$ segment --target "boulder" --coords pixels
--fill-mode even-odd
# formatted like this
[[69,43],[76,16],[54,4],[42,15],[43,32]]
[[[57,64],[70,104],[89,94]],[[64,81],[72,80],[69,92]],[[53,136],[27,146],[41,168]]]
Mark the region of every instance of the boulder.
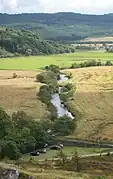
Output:
[[14,169],[6,169],[0,172],[0,179],[18,179],[19,178],[19,174],[18,170]]
[[28,175],[23,173],[19,173],[17,169],[3,169],[5,170],[1,169],[0,172],[0,179],[36,179],[32,176],[30,176]]

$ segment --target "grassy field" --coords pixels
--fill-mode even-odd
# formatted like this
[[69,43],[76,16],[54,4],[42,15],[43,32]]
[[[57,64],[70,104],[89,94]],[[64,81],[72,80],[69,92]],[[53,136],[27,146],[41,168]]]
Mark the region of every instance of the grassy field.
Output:
[[[104,151],[105,151],[105,149],[99,148],[89,148],[75,147],[64,147],[63,152],[68,156],[72,156],[72,154],[76,151],[78,152],[79,156],[84,155],[95,153],[100,153]],[[40,156],[36,157],[32,157],[34,161],[36,161],[46,159],[51,159],[57,157],[58,153],[58,151],[54,150],[48,150],[46,154],[41,154]],[[32,156],[26,155],[25,154],[22,158],[22,160],[27,161],[29,161],[31,157]]]
[[56,178],[63,179],[76,179],[74,178],[81,179],[112,179],[113,177],[113,156],[105,156],[103,157],[99,156],[97,157],[79,158],[79,163],[80,171],[78,172],[76,172],[76,161],[75,163],[68,161],[68,164],[70,164],[70,167],[65,167],[68,165],[62,166],[55,165],[59,163],[58,162],[48,161],[47,160],[43,161],[25,161],[20,160],[15,162],[16,161],[8,161],[8,163],[3,162],[5,161],[0,162],[0,172],[3,171],[3,168],[7,170],[7,168],[17,168],[18,171],[24,174],[24,176],[27,175],[26,178],[29,176],[34,176],[35,179],[58,179]]
[[78,63],[83,61],[95,59],[96,60],[100,59],[104,61],[107,60],[113,60],[113,53],[109,53],[101,51],[93,51],[91,52],[78,52],[69,54],[55,55],[47,56],[43,56],[25,57],[9,58],[1,59],[0,62],[0,69],[5,69],[12,70],[10,69],[17,70],[36,70],[45,67],[46,65],[55,64],[59,65],[61,67],[70,67],[72,63],[76,62]]
[[[14,112],[19,111],[24,111],[29,115],[37,119],[46,118],[50,114],[47,110],[47,109],[46,105],[41,102],[37,97],[36,95],[40,87],[40,84],[35,82],[36,78],[36,74],[40,71],[36,72],[37,71],[23,71],[5,70],[1,70],[0,73],[0,103],[8,113],[8,114],[12,114]],[[14,72],[15,73],[19,76],[15,79],[12,78]]]
[[85,139],[90,140],[99,140],[97,139],[104,140],[113,140],[113,67],[92,67],[90,68],[79,69],[69,70],[65,70],[65,72],[72,72],[73,78],[72,82],[77,88],[77,89],[74,94],[74,99],[71,101],[69,101],[69,105],[72,110],[73,111],[74,111],[78,110],[81,114],[77,122],[77,129],[73,135],[73,137]]
[[113,42],[113,37],[111,36],[112,37],[108,36],[110,37],[105,36],[101,37],[91,37],[84,39],[84,41],[88,42],[86,41],[91,42],[89,41],[94,42],[104,42],[102,41],[107,42],[109,41],[110,43],[110,41]]

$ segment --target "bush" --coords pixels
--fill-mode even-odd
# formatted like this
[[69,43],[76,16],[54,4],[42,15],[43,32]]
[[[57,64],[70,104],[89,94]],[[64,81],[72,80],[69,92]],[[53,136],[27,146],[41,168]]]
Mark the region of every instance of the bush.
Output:
[[42,87],[41,85],[38,95],[41,101],[48,105],[50,103],[51,97],[51,91],[49,87],[45,85],[43,85]]
[[15,160],[16,158],[16,160],[20,158],[21,154],[20,151],[17,146],[15,142],[11,141],[6,141],[2,147],[1,154],[2,158],[7,157],[12,160]]
[[61,90],[60,96],[61,100],[65,103],[71,98],[73,97],[74,92],[73,88],[73,84],[71,83],[67,83],[69,84],[64,85]]
[[15,73],[13,73],[13,77],[14,79],[17,78],[17,74]]
[[59,66],[55,65],[52,65],[51,63],[51,65],[47,67],[46,65],[45,69],[53,72],[57,74],[61,73],[60,72],[60,70]]
[[75,126],[74,120],[73,120],[70,118],[66,116],[62,117],[61,117],[56,120],[54,126],[54,132],[56,132],[67,135],[71,133],[75,130],[76,124]]
[[68,91],[69,91],[73,89],[73,84],[71,83],[69,83],[64,86]]
[[43,72],[37,75],[36,78],[37,82],[48,84],[51,83],[55,85],[57,85],[57,76],[54,72],[50,71],[46,72]]
[[57,110],[55,106],[50,102],[50,105],[49,103],[48,108],[51,113],[51,119],[53,120],[57,118]]
[[71,72],[68,74],[67,75],[68,79],[71,79],[73,77]]
[[111,61],[109,59],[107,62],[106,60],[105,66],[112,66],[113,65]]

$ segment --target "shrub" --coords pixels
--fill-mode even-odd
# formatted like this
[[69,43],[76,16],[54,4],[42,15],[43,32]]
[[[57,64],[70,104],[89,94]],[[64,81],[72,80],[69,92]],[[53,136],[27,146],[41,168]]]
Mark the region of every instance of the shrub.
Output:
[[12,160],[19,159],[21,155],[20,151],[17,146],[15,142],[11,141],[6,141],[2,147],[2,155],[3,159],[5,157],[7,157]]
[[64,85],[61,90],[60,96],[61,100],[65,103],[70,99],[68,98],[72,98],[74,93],[75,88],[73,91],[73,84],[71,83],[67,83],[69,84]]
[[113,65],[111,61],[109,60],[107,60],[105,64],[105,66],[112,66]]
[[59,66],[55,65],[50,64],[52,65],[48,66],[48,68],[47,69],[47,65],[45,69],[53,72],[57,74],[60,73],[60,69]]
[[13,73],[13,77],[14,79],[17,78],[17,74],[15,73]]
[[55,106],[50,102],[48,106],[48,108],[51,113],[51,119],[53,120],[57,118],[57,110]]
[[57,85],[57,76],[54,72],[50,71],[46,72],[43,72],[37,75],[36,78],[37,82],[48,84],[51,83],[55,85]]
[[71,133],[75,130],[76,124],[75,126],[74,120],[73,120],[70,118],[66,116],[62,117],[61,117],[56,120],[54,126],[54,130],[55,132],[59,132],[59,133],[67,135]]
[[71,83],[69,83],[64,86],[68,91],[72,90],[73,86],[73,84]]
[[71,79],[73,77],[71,72],[68,74],[67,75],[68,79]]
[[38,95],[40,98],[40,100],[48,105],[50,103],[51,97],[51,92],[50,88],[46,85],[44,85],[40,87],[40,91],[39,91]]

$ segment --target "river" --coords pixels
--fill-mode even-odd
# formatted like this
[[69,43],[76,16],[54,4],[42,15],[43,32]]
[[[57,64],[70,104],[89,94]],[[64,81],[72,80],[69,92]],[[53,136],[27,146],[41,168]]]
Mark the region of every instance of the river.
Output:
[[[56,93],[52,95],[51,103],[56,107],[57,111],[57,116],[60,117],[66,116],[72,118],[70,119],[74,119],[74,117],[71,112],[67,111],[69,110],[63,105],[65,104],[62,104],[60,97],[60,95],[59,95],[62,88],[63,87],[59,87],[59,93]],[[57,81],[60,82],[66,82],[64,81],[68,80],[68,76],[67,78],[65,74],[61,74],[60,76],[60,80]]]

